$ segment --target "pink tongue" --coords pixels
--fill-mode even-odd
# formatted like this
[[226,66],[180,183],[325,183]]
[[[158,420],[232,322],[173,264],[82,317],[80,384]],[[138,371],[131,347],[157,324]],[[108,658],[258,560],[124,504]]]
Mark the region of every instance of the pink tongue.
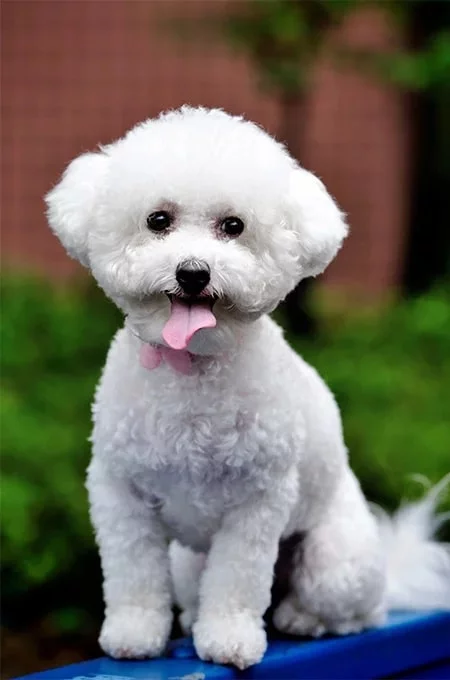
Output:
[[194,334],[199,330],[203,328],[212,328],[216,326],[216,318],[212,312],[210,302],[198,303],[192,305],[186,304],[174,298],[171,304],[171,314],[169,319],[163,329],[162,336],[165,341],[172,349],[181,350],[186,348]]

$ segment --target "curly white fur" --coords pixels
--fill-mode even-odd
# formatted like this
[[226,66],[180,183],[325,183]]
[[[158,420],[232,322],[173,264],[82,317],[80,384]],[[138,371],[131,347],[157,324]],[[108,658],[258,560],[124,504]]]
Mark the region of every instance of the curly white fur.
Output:
[[[103,650],[116,657],[145,657],[161,653],[171,628],[172,585],[183,611],[181,624],[192,633],[200,657],[245,668],[261,659],[267,646],[262,617],[268,605],[280,540],[298,533],[305,535],[291,573],[290,592],[273,617],[280,630],[318,635],[328,631],[347,634],[381,622],[391,601],[398,606],[449,605],[450,559],[442,546],[428,541],[420,513],[403,514],[390,529],[381,532],[349,467],[338,408],[333,397],[317,373],[289,348],[276,324],[267,316],[302,277],[319,274],[336,254],[347,232],[345,218],[318,178],[297,165],[282,146],[255,125],[221,111],[183,108],[137,126],[118,142],[74,160],[47,198],[49,223],[70,253],[89,268],[107,295],[124,311],[127,321],[112,343],[94,404],[93,456],[87,483],[103,568],[106,616],[100,639]],[[151,372],[138,363],[142,343],[163,346],[162,330],[169,316],[169,295],[179,292],[174,270],[186,258],[201,258],[212,270],[208,293],[215,296],[216,327],[197,331],[187,347],[193,358],[192,375],[182,375],[165,363]],[[394,569],[397,582],[406,577],[409,547],[414,560],[414,581],[404,590],[393,585],[386,545],[394,548],[400,538],[404,561]],[[152,234],[146,227],[146,216],[157,210],[170,210],[175,222],[166,234]],[[228,215],[239,216],[246,226],[238,238],[224,238],[217,226]],[[171,548],[172,578],[167,542],[176,539]]]

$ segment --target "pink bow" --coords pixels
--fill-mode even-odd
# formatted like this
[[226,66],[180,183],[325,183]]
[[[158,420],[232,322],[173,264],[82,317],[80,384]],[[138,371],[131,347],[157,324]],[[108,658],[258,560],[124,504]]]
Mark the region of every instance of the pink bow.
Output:
[[158,347],[148,344],[142,344],[140,351],[140,362],[143,367],[149,370],[155,369],[164,361],[178,372],[185,375],[190,375],[192,368],[192,355],[186,350],[176,350],[163,346]]

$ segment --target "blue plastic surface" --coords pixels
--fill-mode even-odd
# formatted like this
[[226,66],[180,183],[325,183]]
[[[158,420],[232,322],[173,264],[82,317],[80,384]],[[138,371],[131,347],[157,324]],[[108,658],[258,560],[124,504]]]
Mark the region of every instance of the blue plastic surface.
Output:
[[419,614],[393,613],[386,626],[356,635],[315,640],[272,640],[262,662],[242,673],[233,668],[206,663],[198,659],[189,639],[176,640],[169,648],[166,657],[145,661],[115,661],[105,657],[82,663],[25,676],[29,680],[214,680],[234,678],[245,678],[273,680],[368,680],[385,677],[414,678],[425,680],[450,678],[450,612],[432,612]]

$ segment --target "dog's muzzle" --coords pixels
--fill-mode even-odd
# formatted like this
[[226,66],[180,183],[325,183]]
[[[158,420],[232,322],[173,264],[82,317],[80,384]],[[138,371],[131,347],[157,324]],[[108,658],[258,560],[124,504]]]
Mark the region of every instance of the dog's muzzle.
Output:
[[176,270],[176,280],[185,294],[190,295],[199,295],[210,282],[210,269],[207,263],[203,261],[191,259],[192,260],[186,260],[179,265]]

